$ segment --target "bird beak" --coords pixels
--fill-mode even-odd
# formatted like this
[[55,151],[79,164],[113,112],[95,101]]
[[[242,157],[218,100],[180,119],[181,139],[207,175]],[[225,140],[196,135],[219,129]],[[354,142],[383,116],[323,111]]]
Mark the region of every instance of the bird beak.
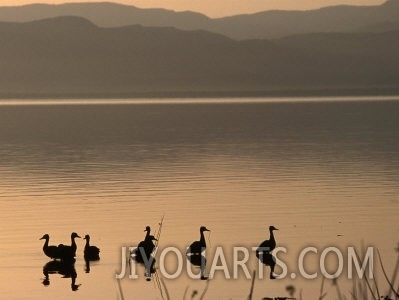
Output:
[[78,234],[77,237],[77,238],[81,238]]
[[210,231],[210,230],[206,228],[205,231]]
[[280,230],[276,228],[275,228],[275,230]]
[[43,237],[38,240],[40,240],[44,239],[44,237]]

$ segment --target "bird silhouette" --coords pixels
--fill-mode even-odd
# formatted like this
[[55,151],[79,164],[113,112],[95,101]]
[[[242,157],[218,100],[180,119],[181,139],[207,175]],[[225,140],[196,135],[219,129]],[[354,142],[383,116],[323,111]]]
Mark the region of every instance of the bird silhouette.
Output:
[[85,260],[93,261],[98,260],[100,259],[99,254],[100,250],[98,247],[90,245],[90,235],[86,234],[84,238],[86,241],[85,247],[84,250],[84,256]]
[[157,240],[154,236],[149,234],[151,230],[150,226],[146,226],[145,232],[146,231],[147,232],[145,237],[143,241],[139,242],[137,248],[133,250],[132,254],[135,256],[135,260],[138,262],[144,262],[143,255],[145,255],[147,260],[149,260],[152,253],[155,247],[155,245],[153,241],[157,241]]
[[275,237],[274,236],[273,231],[278,229],[273,226],[269,226],[269,231],[270,235],[269,240],[266,240],[261,243],[258,248],[256,252],[259,253],[269,253],[275,249],[276,245]]
[[200,255],[206,248],[206,243],[204,235],[204,231],[211,231],[204,226],[201,226],[200,229],[200,239],[199,241],[195,241],[191,244],[187,250],[186,254]]
[[50,240],[49,234],[44,234],[39,240],[45,239],[45,242],[43,246],[43,251],[45,255],[53,259],[57,259],[61,258],[60,255],[58,247],[54,245],[49,246],[49,238]]
[[80,236],[75,232],[74,231],[71,235],[71,246],[69,246],[61,244],[58,247],[60,258],[63,260],[73,260],[76,255],[76,251],[77,247],[75,240],[75,238],[80,238]]

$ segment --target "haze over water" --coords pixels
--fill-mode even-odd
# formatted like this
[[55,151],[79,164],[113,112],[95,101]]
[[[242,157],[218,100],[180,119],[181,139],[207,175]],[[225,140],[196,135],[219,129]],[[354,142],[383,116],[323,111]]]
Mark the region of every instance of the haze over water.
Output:
[[[1,214],[0,257],[0,299],[117,299],[116,273],[120,268],[121,246],[133,246],[143,239],[145,226],[150,224],[155,232],[161,217],[165,216],[159,248],[175,246],[183,249],[199,237],[199,226],[204,225],[211,229],[208,245],[210,253],[218,246],[224,247],[230,258],[232,246],[255,247],[270,236],[267,229],[271,224],[280,229],[275,234],[278,245],[288,249],[281,257],[287,264],[294,265],[301,250],[307,246],[314,246],[322,250],[328,246],[340,247],[370,245],[379,247],[388,271],[395,260],[394,248],[399,240],[399,118],[399,99],[306,99],[283,101],[278,99],[234,100],[179,101],[169,100],[149,101],[100,101],[94,102],[76,101],[71,105],[59,101],[31,102],[9,101],[0,103],[0,207]],[[50,234],[50,244],[69,243],[71,231],[91,235],[91,243],[101,248],[101,260],[91,265],[90,273],[85,273],[82,253],[85,242],[78,240],[78,257],[75,265],[79,290],[74,292],[70,288],[70,279],[51,273],[49,286],[43,287],[43,267],[49,260],[42,252],[43,241],[38,240],[45,233]],[[303,289],[303,295],[315,298],[319,291],[319,281],[309,282],[287,278],[280,281],[271,281],[266,277],[255,284],[254,299],[269,296],[286,296],[285,285],[292,284]],[[209,283],[208,299],[245,299],[249,292],[251,280],[225,280],[219,275]],[[127,298],[160,299],[159,291],[141,276],[138,280],[121,280]],[[173,299],[182,299],[186,286],[201,291],[206,282],[180,278],[165,281]],[[258,266],[252,262],[248,264],[250,271]]]

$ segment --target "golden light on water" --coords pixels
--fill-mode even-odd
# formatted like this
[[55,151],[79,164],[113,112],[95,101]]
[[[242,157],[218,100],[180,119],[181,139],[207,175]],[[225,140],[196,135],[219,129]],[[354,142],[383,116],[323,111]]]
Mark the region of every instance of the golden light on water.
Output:
[[[398,168],[396,136],[398,128],[391,126],[398,101],[298,102],[274,102],[269,99],[261,103],[218,103],[111,105],[26,105],[2,106],[0,112],[1,162],[0,205],[2,234],[0,238],[1,298],[24,298],[28,289],[32,299],[53,298],[114,298],[118,290],[114,276],[121,264],[121,247],[133,246],[143,239],[145,226],[150,225],[155,233],[159,221],[165,216],[159,246],[161,250],[170,246],[183,249],[199,237],[199,226],[205,225],[212,231],[207,238],[210,256],[217,247],[223,247],[228,263],[232,264],[232,247],[239,246],[251,248],[268,238],[268,225],[274,225],[280,229],[276,234],[277,245],[288,249],[281,257],[292,272],[296,272],[297,257],[304,247],[314,246],[320,249],[320,253],[308,257],[310,272],[323,249],[333,246],[344,250],[348,247],[376,246],[381,252],[388,272],[392,272],[398,233],[398,193],[397,176]],[[71,291],[71,280],[58,274],[49,274],[50,285],[44,287],[43,267],[49,260],[42,252],[43,241],[38,239],[45,233],[50,234],[50,244],[68,243],[71,231],[91,235],[93,244],[101,248],[101,260],[91,264],[90,273],[86,273],[82,253],[85,241],[78,239],[78,254],[75,266],[79,291]],[[321,278],[309,281],[299,277],[294,281],[289,278],[279,281],[256,280],[256,297],[284,295],[286,285],[293,284],[311,297],[318,292]],[[242,276],[237,280],[226,280],[220,272],[209,284],[208,297],[245,298],[248,294],[250,282]],[[154,299],[160,296],[152,283],[125,278],[121,283],[126,294]],[[183,277],[166,281],[173,298],[181,298],[187,286],[202,292],[206,283]],[[24,289],[17,289],[11,284],[5,284],[12,277]],[[250,271],[257,267],[253,254],[248,265]],[[384,119],[378,119],[376,112],[383,111]],[[328,285],[329,294],[335,293],[334,287]],[[171,256],[169,266],[173,270],[174,264]]]

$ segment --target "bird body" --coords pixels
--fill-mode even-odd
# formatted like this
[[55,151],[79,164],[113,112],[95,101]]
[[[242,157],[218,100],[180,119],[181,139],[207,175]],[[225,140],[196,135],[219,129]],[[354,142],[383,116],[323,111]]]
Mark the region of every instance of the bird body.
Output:
[[71,245],[69,246],[61,244],[58,247],[60,258],[63,260],[72,260],[76,256],[76,252],[77,246],[75,240],[75,238],[80,238],[80,237],[77,233],[73,232],[71,235]]
[[147,260],[149,260],[152,253],[155,247],[155,245],[153,241],[157,241],[157,240],[154,236],[149,234],[151,230],[150,226],[146,226],[145,232],[146,231],[147,232],[145,237],[143,241],[139,242],[137,248],[131,253],[135,255],[135,260],[139,262],[143,262],[143,254],[145,255]]
[[157,240],[153,235],[149,235],[145,240],[140,242],[138,246],[134,251],[135,256],[135,260],[138,262],[144,262],[144,254],[146,258],[146,261],[150,261],[152,253],[156,245],[152,242]]
[[85,247],[84,250],[84,256],[85,260],[99,260],[100,258],[99,256],[100,250],[98,247],[90,245],[90,235],[86,234],[84,238],[86,241]]
[[186,254],[190,254],[199,255],[206,249],[206,243],[204,235],[204,231],[211,231],[204,226],[201,226],[200,229],[200,240],[192,243],[187,250]]
[[49,240],[50,238],[48,234],[44,234],[42,238],[40,238],[40,240],[45,239],[45,242],[43,246],[43,251],[45,255],[53,259],[57,259],[61,258],[60,255],[58,247],[53,245],[49,246]]
[[259,246],[257,250],[257,253],[264,252],[264,253],[268,253],[274,250],[276,246],[276,243],[275,238],[273,232],[275,230],[279,230],[273,226],[270,226],[269,229],[270,236],[269,240],[266,240],[262,242]]

